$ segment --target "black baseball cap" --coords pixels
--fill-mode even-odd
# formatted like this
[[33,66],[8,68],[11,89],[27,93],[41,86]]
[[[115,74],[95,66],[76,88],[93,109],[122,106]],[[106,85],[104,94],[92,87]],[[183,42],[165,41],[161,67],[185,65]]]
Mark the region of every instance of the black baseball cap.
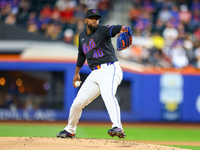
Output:
[[101,17],[99,14],[98,10],[94,9],[91,9],[87,10],[85,18],[88,18],[93,16],[97,16],[98,18],[102,18]]

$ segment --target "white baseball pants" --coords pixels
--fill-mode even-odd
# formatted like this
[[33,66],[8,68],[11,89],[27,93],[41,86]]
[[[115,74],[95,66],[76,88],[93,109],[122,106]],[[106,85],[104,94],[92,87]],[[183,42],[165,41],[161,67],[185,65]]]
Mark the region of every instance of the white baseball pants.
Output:
[[91,72],[79,90],[77,95],[73,102],[72,107],[71,105],[68,121],[68,125],[63,129],[65,130],[72,134],[75,134],[77,126],[78,123],[82,112],[82,109],[90,103],[101,94],[103,100],[107,109],[110,118],[112,123],[112,127],[118,127],[122,129],[121,119],[120,108],[117,100],[115,96],[117,89],[118,85],[121,83],[123,76],[122,70],[120,66],[118,61],[114,63],[109,65],[105,64],[102,64],[100,69],[94,70]]

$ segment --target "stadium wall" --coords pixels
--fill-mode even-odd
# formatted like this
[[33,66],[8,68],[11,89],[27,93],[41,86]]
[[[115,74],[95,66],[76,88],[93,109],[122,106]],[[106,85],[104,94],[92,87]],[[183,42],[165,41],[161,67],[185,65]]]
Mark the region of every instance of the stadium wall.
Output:
[[[124,72],[124,76],[122,86],[120,84],[118,91],[119,95],[117,95],[120,100],[120,106],[124,107],[121,109],[122,121],[128,122],[141,121],[167,121],[190,122],[200,122],[200,74],[183,74],[179,72],[169,71],[171,72],[158,73],[152,72],[150,73],[134,72],[123,68]],[[75,62],[64,62],[20,61],[0,61],[0,71],[18,70],[21,71],[64,71],[64,104],[63,110],[45,109],[39,109],[34,111],[14,110],[10,110],[3,108],[0,109],[0,120],[43,120],[48,121],[63,120],[67,120],[70,107],[78,91],[79,90],[71,86],[75,68]],[[81,120],[88,121],[109,121],[109,117],[105,108],[100,108],[100,105],[97,99],[91,106],[95,106],[95,109],[90,109],[90,105],[83,110]],[[87,75],[91,72],[85,64],[81,70],[81,74]]]

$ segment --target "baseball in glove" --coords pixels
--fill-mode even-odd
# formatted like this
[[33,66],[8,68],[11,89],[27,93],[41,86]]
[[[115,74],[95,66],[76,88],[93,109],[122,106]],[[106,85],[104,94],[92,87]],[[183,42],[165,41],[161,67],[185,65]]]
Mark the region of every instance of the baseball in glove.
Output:
[[132,38],[133,32],[131,28],[129,27],[131,26],[124,26],[126,27],[122,28],[119,34],[117,34],[117,51],[120,51],[127,48],[131,45],[132,45]]

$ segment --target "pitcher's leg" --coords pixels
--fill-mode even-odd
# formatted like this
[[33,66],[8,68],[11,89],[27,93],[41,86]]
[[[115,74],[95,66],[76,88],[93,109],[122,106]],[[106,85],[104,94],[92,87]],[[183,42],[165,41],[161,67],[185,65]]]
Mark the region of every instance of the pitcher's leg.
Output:
[[118,127],[122,129],[121,119],[120,108],[117,100],[115,96],[117,89],[118,85],[121,83],[122,77],[122,73],[121,68],[119,68],[119,66],[112,65],[114,66],[111,68],[110,69],[110,74],[106,76],[108,80],[105,80],[99,83],[100,87],[101,95],[103,99],[107,109],[109,115],[112,123],[113,123],[112,127]]
[[[121,119],[120,108],[117,100],[115,96],[112,92],[112,90],[108,91],[110,90],[103,90],[101,93],[103,99],[108,112],[110,118],[112,123],[112,127],[117,127],[122,128]],[[109,93],[110,92],[112,93]]]
[[68,125],[63,129],[65,130],[72,134],[74,134],[76,131],[77,125],[79,121],[82,111],[83,108],[90,103],[97,97],[101,94],[100,93],[99,87],[96,83],[91,80],[89,76],[88,77],[83,84],[80,89],[70,109],[70,111],[68,121]]

